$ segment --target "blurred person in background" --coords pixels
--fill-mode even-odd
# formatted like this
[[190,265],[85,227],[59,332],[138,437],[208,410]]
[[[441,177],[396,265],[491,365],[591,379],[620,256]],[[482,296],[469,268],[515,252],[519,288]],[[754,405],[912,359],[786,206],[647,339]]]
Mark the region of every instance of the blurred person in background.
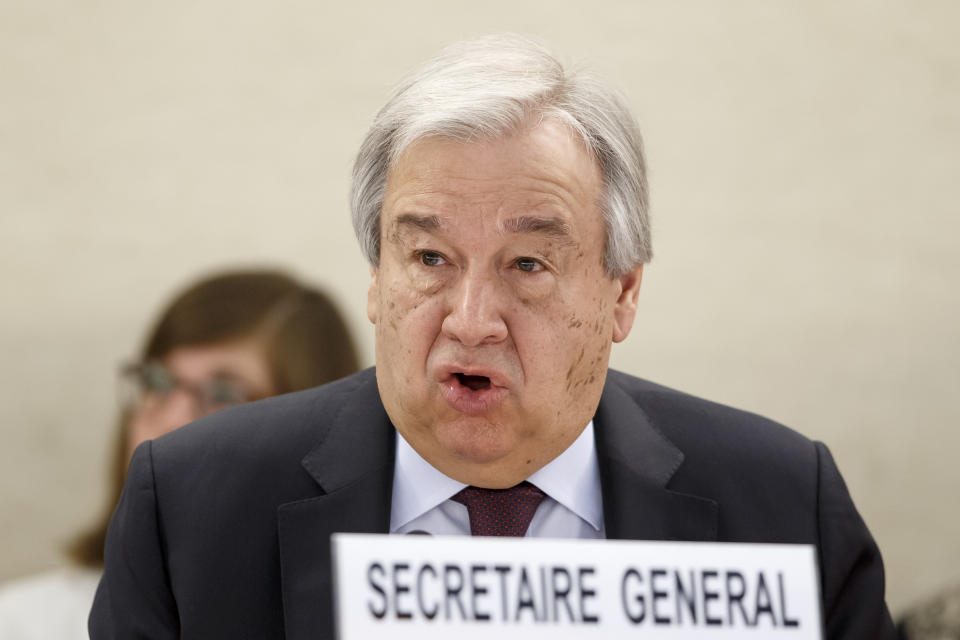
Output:
[[40,638],[87,638],[87,618],[103,565],[104,542],[110,517],[119,500],[132,451],[143,441],[153,439],[203,416],[229,406],[320,385],[358,371],[358,359],[346,324],[332,301],[321,292],[275,271],[232,271],[201,280],[178,295],[163,312],[148,337],[140,359],[121,368],[120,381],[122,405],[111,458],[109,504],[95,525],[75,538],[67,549],[72,567],[20,579],[0,588],[0,637],[9,640]]

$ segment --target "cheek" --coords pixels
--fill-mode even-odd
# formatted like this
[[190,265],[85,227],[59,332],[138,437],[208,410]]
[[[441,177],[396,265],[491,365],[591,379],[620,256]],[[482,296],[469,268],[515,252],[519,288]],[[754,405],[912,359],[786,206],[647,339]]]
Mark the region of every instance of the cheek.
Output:
[[567,369],[564,382],[566,392],[572,396],[577,397],[601,386],[604,380],[606,365],[609,358],[610,342],[608,341],[587,338]]
[[563,341],[573,347],[565,353],[565,362],[559,367],[564,373],[563,387],[566,393],[573,397],[578,397],[585,393],[590,394],[603,384],[612,341],[612,319],[609,313],[609,303],[601,296],[591,296],[589,305],[582,305],[564,315],[562,330],[564,334]]
[[156,424],[156,420],[152,420],[143,406],[140,406],[133,411],[128,427],[129,452],[132,453],[136,446],[144,441],[156,438],[161,434],[162,429]]
[[403,357],[411,357],[419,346],[432,343],[436,336],[442,319],[436,297],[401,280],[392,282],[380,290],[380,296],[378,302],[378,320],[376,324],[376,331],[379,346],[388,350],[395,355],[401,353]]
[[131,453],[140,443],[146,439],[144,427],[141,418],[134,416],[131,419],[127,428],[128,432],[127,436],[129,452]]
[[388,331],[399,332],[401,326],[411,314],[417,310],[423,303],[423,296],[419,294],[417,290],[408,286],[403,282],[395,279],[386,283],[379,291],[377,333],[381,334]]
[[511,297],[521,308],[536,312],[547,312],[550,308],[558,293],[558,288],[555,276],[547,271],[543,271],[532,274],[517,271],[507,272],[505,281]]

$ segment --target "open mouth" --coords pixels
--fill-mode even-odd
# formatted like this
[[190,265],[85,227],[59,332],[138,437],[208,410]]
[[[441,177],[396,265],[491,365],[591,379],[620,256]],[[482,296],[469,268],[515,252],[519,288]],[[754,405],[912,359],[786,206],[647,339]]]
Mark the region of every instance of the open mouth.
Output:
[[509,394],[509,381],[494,368],[470,368],[462,364],[454,364],[443,372],[440,389],[446,401],[453,410],[467,416],[478,416],[487,415],[498,410]]
[[474,391],[482,390],[490,388],[490,377],[475,375],[470,375],[462,373],[456,373],[454,374],[460,384]]

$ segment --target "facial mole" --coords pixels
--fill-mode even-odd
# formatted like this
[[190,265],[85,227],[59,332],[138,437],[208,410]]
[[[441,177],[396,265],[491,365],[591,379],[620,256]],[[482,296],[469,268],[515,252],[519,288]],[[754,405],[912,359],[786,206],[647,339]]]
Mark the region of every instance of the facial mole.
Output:
[[574,372],[577,367],[582,361],[585,354],[585,347],[581,347],[581,350],[575,362],[571,364],[566,375],[567,385],[568,391],[571,387],[571,382]]

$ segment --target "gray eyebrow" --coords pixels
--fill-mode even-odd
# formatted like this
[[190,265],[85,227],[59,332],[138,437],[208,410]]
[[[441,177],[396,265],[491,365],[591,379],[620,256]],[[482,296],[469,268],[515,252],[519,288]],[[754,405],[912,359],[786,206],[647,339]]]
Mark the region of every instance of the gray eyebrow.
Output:
[[[539,234],[557,238],[566,239],[570,238],[570,228],[567,223],[556,217],[520,216],[502,221],[501,229],[506,233],[527,234]],[[441,229],[443,225],[441,218],[435,215],[420,215],[407,213],[397,216],[393,223],[394,232],[398,233],[405,228],[411,228],[431,232]]]
[[519,233],[532,233],[545,235],[560,238],[570,238],[570,228],[568,224],[559,218],[551,217],[521,216],[508,219],[503,222],[502,227],[506,232]]
[[395,219],[393,224],[395,233],[406,227],[410,227],[424,231],[434,231],[442,227],[440,216],[430,215],[402,214]]

